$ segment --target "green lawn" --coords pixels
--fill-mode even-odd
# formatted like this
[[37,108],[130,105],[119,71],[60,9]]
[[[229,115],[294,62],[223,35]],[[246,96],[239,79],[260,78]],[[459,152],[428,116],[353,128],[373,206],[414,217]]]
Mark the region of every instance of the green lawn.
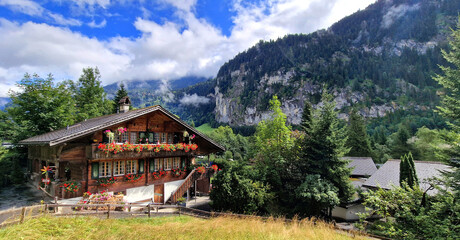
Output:
[[[122,240],[137,239],[206,239],[308,239],[354,239],[347,235],[339,233],[328,225],[321,223],[315,225],[311,222],[305,221],[287,224],[281,220],[272,220],[264,221],[252,218],[243,219],[231,218],[216,218],[209,220],[200,219],[186,216],[143,218],[111,219],[101,219],[93,217],[59,217],[46,216],[29,220],[20,225],[11,226],[0,230],[0,239],[96,239],[118,239]],[[366,239],[359,235],[358,239]]]
[[214,130],[209,123],[206,123],[196,128],[199,131],[207,135],[208,135]]

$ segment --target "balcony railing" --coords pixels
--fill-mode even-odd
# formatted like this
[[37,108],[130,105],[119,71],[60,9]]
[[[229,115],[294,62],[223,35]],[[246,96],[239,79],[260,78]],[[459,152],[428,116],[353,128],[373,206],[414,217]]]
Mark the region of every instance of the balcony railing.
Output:
[[115,159],[136,158],[159,157],[169,157],[189,155],[193,155],[198,146],[195,144],[182,144],[184,143],[176,144],[131,144],[113,143],[111,144],[93,144],[87,148],[87,157],[90,159]]

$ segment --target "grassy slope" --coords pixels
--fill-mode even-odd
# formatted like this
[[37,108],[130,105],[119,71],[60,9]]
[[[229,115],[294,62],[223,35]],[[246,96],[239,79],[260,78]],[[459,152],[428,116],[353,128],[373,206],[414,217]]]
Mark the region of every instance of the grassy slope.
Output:
[[[63,217],[57,218],[49,216],[29,220],[23,224],[9,227],[0,230],[0,239],[115,239],[187,239],[281,239],[353,239],[346,235],[340,234],[325,224],[314,225],[310,222],[300,222],[296,224],[286,224],[280,220],[263,221],[254,219],[217,218],[210,220],[205,220],[185,216],[177,217],[137,218],[103,220],[93,217]],[[363,236],[357,239],[364,239]]]
[[196,128],[199,131],[207,135],[208,135],[215,129],[213,128],[212,128],[210,124],[206,123]]

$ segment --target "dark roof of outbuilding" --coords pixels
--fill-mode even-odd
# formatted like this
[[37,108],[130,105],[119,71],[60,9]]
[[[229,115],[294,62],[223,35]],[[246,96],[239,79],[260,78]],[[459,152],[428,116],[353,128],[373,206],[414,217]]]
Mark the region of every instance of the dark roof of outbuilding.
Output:
[[126,97],[121,98],[118,103],[121,104],[131,104],[130,98],[128,96],[124,96]]
[[[389,160],[381,167],[368,179],[366,181],[362,186],[369,187],[380,187],[386,189],[390,189],[394,186],[399,186],[400,163],[400,159],[393,159]],[[451,169],[450,166],[438,162],[420,161],[414,161],[415,165],[416,172],[418,177],[421,189],[426,190],[430,186],[425,182],[429,178],[436,177],[440,177],[440,171],[448,171]],[[434,190],[429,190],[431,195],[437,192]]]
[[352,175],[357,176],[370,176],[376,172],[377,168],[371,157],[344,157],[342,158],[350,160],[352,161],[348,164],[350,168],[354,168],[352,172]]
[[47,145],[52,146],[56,145],[91,134],[97,131],[106,129],[110,127],[155,111],[159,111],[179,123],[189,131],[201,137],[214,145],[221,150],[226,150],[207,136],[192,127],[159,105],[149,107],[130,111],[124,113],[120,113],[102,116],[83,121],[67,127],[54,131],[39,135],[20,141],[19,144],[28,145]]

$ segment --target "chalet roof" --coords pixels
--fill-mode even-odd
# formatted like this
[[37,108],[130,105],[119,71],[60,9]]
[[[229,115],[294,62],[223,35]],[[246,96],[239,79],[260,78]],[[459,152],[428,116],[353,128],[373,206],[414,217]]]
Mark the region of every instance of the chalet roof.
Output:
[[348,164],[350,168],[354,168],[352,172],[353,177],[354,176],[370,176],[376,172],[377,168],[371,157],[344,157],[342,158],[350,160],[352,161]]
[[[380,187],[386,189],[390,189],[394,186],[399,186],[400,159],[390,159],[372,175],[363,185],[365,187]],[[451,169],[450,166],[438,162],[420,161],[414,161],[415,165],[416,172],[419,180],[421,189],[426,190],[429,186],[426,181],[430,178],[440,176],[440,171],[447,171]],[[429,190],[430,194],[434,194],[437,192],[434,190]]]
[[56,145],[91,134],[97,131],[102,130],[135,118],[157,111],[161,112],[177,122],[194,134],[203,138],[224,152],[224,148],[202,133],[192,127],[159,105],[149,107],[130,111],[124,113],[120,113],[102,116],[83,121],[67,127],[54,131],[39,135],[21,141],[18,143],[25,145],[47,145],[52,146]]
[[118,103],[119,104],[131,104],[130,98],[128,96],[124,96],[126,97],[121,98]]

